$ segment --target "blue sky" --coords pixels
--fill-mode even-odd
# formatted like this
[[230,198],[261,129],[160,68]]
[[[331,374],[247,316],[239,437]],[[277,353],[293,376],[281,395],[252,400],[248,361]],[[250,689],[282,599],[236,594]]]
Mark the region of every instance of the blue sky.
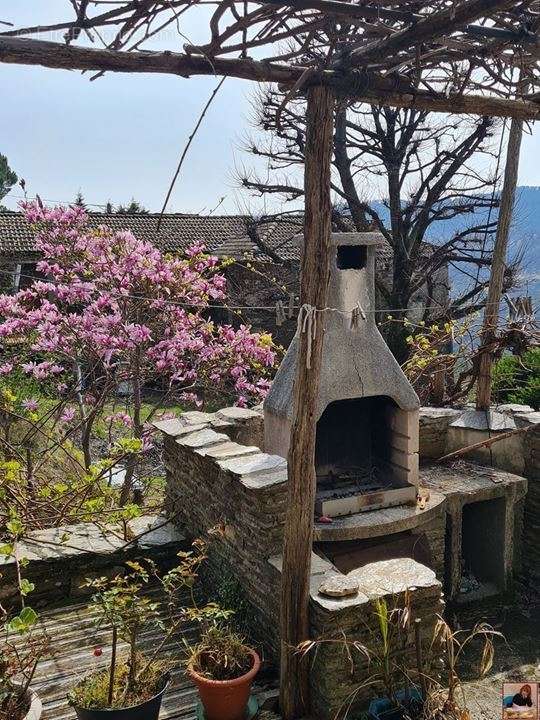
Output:
[[[159,210],[182,148],[216,82],[216,78],[193,78],[189,80],[155,75],[108,75],[94,82],[79,73],[31,67],[0,65],[0,152],[6,154],[13,169],[26,180],[28,192],[53,201],[70,202],[80,189],[88,203],[127,202],[133,196],[151,210]],[[228,79],[213,104],[191,150],[169,206],[169,210],[188,212],[210,211],[225,197],[217,212],[259,211],[262,203],[237,190],[234,179],[234,168],[253,162],[241,149],[241,141],[249,128],[250,102],[253,85],[244,81]],[[0,0],[0,17],[19,24],[66,17],[67,0],[20,0],[16,3]],[[540,185],[540,128],[523,139],[519,184]],[[19,191],[15,190],[3,201],[10,207],[15,208]],[[203,30],[203,24],[187,29],[195,42]],[[171,47],[171,38],[164,38],[164,44]]]

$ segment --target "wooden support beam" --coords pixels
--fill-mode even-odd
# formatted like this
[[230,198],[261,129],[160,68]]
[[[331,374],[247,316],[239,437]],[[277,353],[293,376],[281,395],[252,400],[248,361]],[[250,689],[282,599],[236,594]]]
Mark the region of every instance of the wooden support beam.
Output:
[[[34,65],[58,69],[111,72],[167,74],[185,77],[197,75],[220,75],[255,81],[281,83],[286,87],[291,87],[304,75],[306,68],[275,62],[258,61],[248,58],[231,58],[215,57],[210,60],[202,55],[166,52],[116,51],[76,46],[18,37],[0,36],[0,63]],[[540,103],[532,101],[514,100],[485,95],[439,94],[425,90],[417,90],[408,78],[393,75],[383,76],[373,72],[320,70],[313,73],[307,84],[313,86],[322,84],[333,89],[336,94],[373,105],[423,109],[428,111],[482,115],[497,117],[513,117],[525,120],[540,119]]]
[[478,376],[476,406],[477,410],[487,410],[491,404],[493,355],[491,348],[496,333],[506,265],[509,233],[513,212],[518,174],[523,125],[522,121],[515,119],[511,122],[507,151],[504,181],[501,196],[496,237],[492,257],[491,273],[481,335],[481,345],[485,348],[479,358],[479,372]]
[[[281,677],[280,693],[281,712],[285,720],[302,717],[309,711],[309,663],[295,651],[298,644],[309,638],[309,606],[311,559],[316,485],[315,466],[315,443],[320,373],[323,343],[323,318],[318,314],[315,336],[312,341],[306,331],[299,335],[298,363],[294,388],[294,406],[288,464],[288,494],[283,553],[281,608]],[[306,115],[304,244],[301,267],[300,302],[314,308],[324,308],[327,303],[329,275],[331,220],[331,205],[330,184],[333,135],[334,96],[329,88],[317,87],[308,90]]]

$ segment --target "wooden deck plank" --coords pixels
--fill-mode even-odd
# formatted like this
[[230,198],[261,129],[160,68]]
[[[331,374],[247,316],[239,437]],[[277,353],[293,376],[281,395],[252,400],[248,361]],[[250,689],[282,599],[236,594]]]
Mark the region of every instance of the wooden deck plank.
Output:
[[[67,693],[77,680],[92,670],[107,666],[110,655],[110,631],[96,628],[95,623],[95,610],[88,602],[40,612],[40,625],[51,639],[52,656],[42,660],[36,670],[33,687],[43,702],[42,720],[75,720],[75,714],[67,702]],[[172,672],[171,684],[164,697],[160,720],[196,720],[197,691],[180,666]],[[185,623],[176,637],[170,639],[164,648],[164,652],[173,656],[180,654],[180,641],[184,637],[190,641],[196,638],[197,625]],[[153,628],[141,636],[141,650],[155,648],[162,638],[161,630]],[[103,653],[98,659],[94,656],[93,649],[102,646]],[[120,644],[121,651],[127,646]]]

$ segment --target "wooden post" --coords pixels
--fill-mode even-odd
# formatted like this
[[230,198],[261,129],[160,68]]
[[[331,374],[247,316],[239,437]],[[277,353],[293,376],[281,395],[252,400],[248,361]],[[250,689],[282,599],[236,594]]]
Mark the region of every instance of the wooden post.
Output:
[[[308,334],[300,333],[298,359],[294,391],[294,409],[288,458],[288,495],[283,554],[281,610],[281,683],[280,690],[281,712],[285,720],[292,720],[305,714],[309,707],[309,689],[308,664],[294,650],[299,643],[309,638],[309,593],[316,479],[314,462],[318,396],[323,339],[323,317],[319,314],[316,319],[317,327],[308,361]],[[329,274],[331,219],[330,178],[333,141],[333,121],[334,99],[332,90],[322,87],[315,87],[308,90],[306,116],[304,245],[301,269],[301,304],[308,304],[316,308],[325,308],[327,299]]]
[[480,354],[476,406],[477,410],[488,410],[491,402],[493,354],[490,346],[494,339],[496,334],[506,263],[509,232],[513,211],[518,173],[523,121],[514,118],[511,123],[507,151],[504,181],[501,196],[496,237],[493,252],[491,271],[481,337],[481,345],[486,349]]

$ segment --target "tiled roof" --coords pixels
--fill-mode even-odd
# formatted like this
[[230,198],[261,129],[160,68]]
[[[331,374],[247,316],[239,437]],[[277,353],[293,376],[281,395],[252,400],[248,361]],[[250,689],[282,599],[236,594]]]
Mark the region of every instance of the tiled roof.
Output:
[[[253,220],[247,216],[237,215],[211,216],[180,214],[168,214],[163,217],[159,233],[157,229],[159,214],[119,214],[89,213],[90,223],[94,226],[105,224],[114,229],[131,230],[138,238],[150,241],[165,252],[182,252],[194,244],[203,243],[209,252],[222,256],[240,257],[246,252],[265,258],[264,254],[249,236],[249,227]],[[257,230],[262,241],[286,261],[299,259],[300,249],[294,237],[302,232],[302,217],[298,215],[272,221],[257,223]],[[33,234],[29,225],[21,213],[13,212],[0,212],[0,257],[14,259],[18,256],[27,256],[36,253]],[[392,253],[387,244],[378,250],[379,259],[388,260]]]

